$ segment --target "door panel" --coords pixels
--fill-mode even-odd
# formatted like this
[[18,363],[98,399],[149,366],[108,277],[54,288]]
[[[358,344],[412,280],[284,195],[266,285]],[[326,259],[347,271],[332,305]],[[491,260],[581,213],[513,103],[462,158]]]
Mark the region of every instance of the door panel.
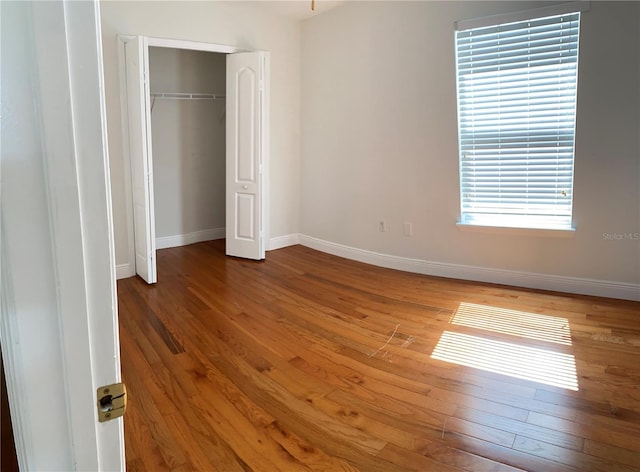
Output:
[[239,158],[236,162],[236,181],[246,183],[256,183],[257,154],[256,129],[256,115],[257,110],[256,95],[257,88],[256,79],[256,70],[249,68],[243,68],[237,74],[235,87],[238,113],[235,117],[235,125],[237,128],[237,132],[235,136],[235,144],[237,148],[237,157]]
[[135,37],[127,42],[125,48],[127,84],[127,97],[129,117],[129,152],[131,164],[133,207],[135,259],[135,272],[149,284],[157,282],[155,251],[155,228],[153,192],[151,135],[150,124],[150,95],[148,81],[148,49],[145,37]]
[[236,219],[237,228],[236,231],[236,237],[246,240],[252,241],[256,238],[254,225],[252,224],[255,219],[254,211],[256,206],[254,196],[250,194],[245,194],[237,193],[237,214],[243,217],[241,217]]
[[264,186],[262,170],[266,159],[266,121],[267,117],[266,100],[268,53],[262,52],[232,54],[227,56],[227,83],[226,176],[226,255],[260,260],[265,258],[264,229],[263,213],[264,209]]

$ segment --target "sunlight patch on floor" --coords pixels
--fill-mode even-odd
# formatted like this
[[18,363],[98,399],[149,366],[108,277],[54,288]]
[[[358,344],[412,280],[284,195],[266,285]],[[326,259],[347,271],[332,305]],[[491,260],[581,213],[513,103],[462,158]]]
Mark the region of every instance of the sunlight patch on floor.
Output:
[[449,331],[445,331],[442,335],[431,356],[432,358],[508,376],[528,380],[577,391],[578,387],[575,359],[573,355],[483,338]]
[[564,318],[525,312],[470,303],[461,302],[451,320],[451,324],[477,328],[505,334],[567,345],[571,345],[571,338],[568,319]]

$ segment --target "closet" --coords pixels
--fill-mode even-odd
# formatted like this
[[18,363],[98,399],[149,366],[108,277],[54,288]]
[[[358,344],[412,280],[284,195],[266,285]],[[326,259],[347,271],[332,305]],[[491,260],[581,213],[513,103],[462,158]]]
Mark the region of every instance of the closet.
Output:
[[151,141],[153,161],[153,180],[155,227],[155,239],[157,249],[179,246],[225,237],[225,120],[226,54],[161,47],[149,47],[149,68]]
[[224,237],[226,255],[257,260],[264,259],[268,228],[269,80],[270,56],[267,51],[240,52],[236,47],[190,41],[132,36],[119,36],[121,65],[122,117],[124,124],[125,161],[130,163],[130,224],[129,228],[130,258],[135,264],[135,273],[148,283],[156,283],[156,247],[170,247]]

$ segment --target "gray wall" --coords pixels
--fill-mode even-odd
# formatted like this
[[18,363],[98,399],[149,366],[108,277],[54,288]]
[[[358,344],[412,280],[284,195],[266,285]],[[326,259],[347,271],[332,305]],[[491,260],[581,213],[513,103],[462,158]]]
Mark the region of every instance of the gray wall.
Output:
[[[156,233],[157,238],[184,235],[201,231],[224,228],[225,224],[225,141],[224,100],[180,100],[159,98],[154,100],[151,114]],[[226,55],[212,53],[166,48],[151,47],[149,59],[151,92],[176,92],[225,94]]]
[[[540,6],[547,2],[349,2],[302,22],[273,14],[275,2],[105,2],[101,3],[117,264],[129,264],[131,219],[122,146],[116,34],[137,34],[229,44],[248,49],[264,49],[272,52],[270,198],[270,238],[298,233],[356,248],[420,260],[640,284],[640,240],[607,240],[602,235],[640,232],[640,171],[639,108],[640,4],[636,2],[591,2],[591,10],[583,14],[579,76],[574,208],[575,236],[566,240],[531,234],[461,232],[456,226],[459,215],[456,104],[453,21]],[[414,237],[402,236],[402,222],[413,222]],[[378,233],[378,220],[386,219],[389,231]]]
[[105,85],[116,256],[119,274],[129,273],[133,263],[132,206],[128,176],[128,164],[124,158],[122,131],[121,102],[117,35],[143,35],[160,38],[171,38],[229,45],[246,50],[265,50],[271,52],[271,83],[269,189],[269,238],[298,233],[300,179],[299,170],[300,148],[300,22],[272,11],[272,2],[247,2],[223,1],[209,2],[187,1],[107,1],[100,3],[104,56]]
[[[319,239],[380,253],[436,262],[640,284],[640,242],[636,239],[607,240],[603,234],[640,233],[640,145],[639,72],[640,51],[639,2],[591,2],[591,10],[582,14],[578,88],[574,210],[575,236],[567,239],[531,234],[464,232],[456,227],[459,215],[454,21],[541,6],[534,2],[350,2],[302,23],[302,117],[303,129],[300,233]],[[403,237],[402,222],[413,222],[414,237]],[[377,221],[387,220],[388,232],[379,233]]]

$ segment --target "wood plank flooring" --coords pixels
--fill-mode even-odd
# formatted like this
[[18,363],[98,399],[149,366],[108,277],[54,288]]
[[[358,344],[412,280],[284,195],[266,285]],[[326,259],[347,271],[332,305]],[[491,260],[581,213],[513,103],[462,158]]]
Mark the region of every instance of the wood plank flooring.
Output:
[[296,246],[269,252],[266,261],[256,262],[224,257],[224,240],[158,251],[158,283],[152,287],[135,277],[118,282],[122,368],[130,399],[125,421],[126,465],[130,471],[431,471],[640,471],[640,303],[535,291],[429,277],[377,268]]

